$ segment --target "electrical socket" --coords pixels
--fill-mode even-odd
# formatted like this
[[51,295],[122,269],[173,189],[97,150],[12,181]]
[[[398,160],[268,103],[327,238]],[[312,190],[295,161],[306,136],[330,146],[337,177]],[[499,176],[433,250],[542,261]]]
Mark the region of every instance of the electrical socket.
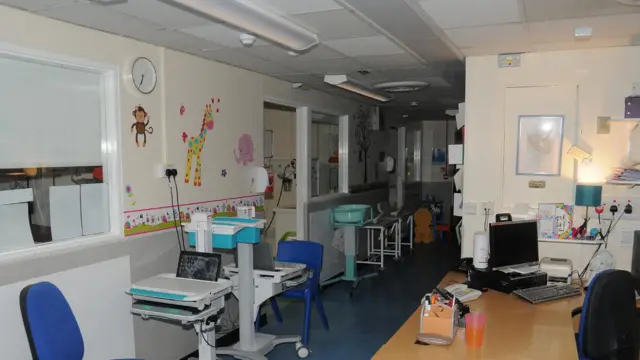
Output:
[[155,170],[156,178],[162,179],[166,179],[167,178],[166,174],[166,170],[176,170],[176,167],[175,167],[170,164],[160,164],[158,165],[157,165]]
[[485,209],[487,209],[488,215],[493,215],[494,213],[494,206],[493,202],[479,202],[478,205],[478,213],[484,215],[485,213]]
[[[616,218],[622,214],[626,205],[631,205],[633,210],[632,214],[624,214],[622,220],[640,221],[640,197],[627,196],[621,195],[617,195],[615,196],[603,196],[602,201],[605,206],[603,213],[600,216],[601,219],[612,219],[611,214],[609,211],[609,207],[615,202],[618,207],[618,213],[615,214]],[[598,217],[594,207],[589,207],[589,211],[588,215],[590,219],[597,219]]]

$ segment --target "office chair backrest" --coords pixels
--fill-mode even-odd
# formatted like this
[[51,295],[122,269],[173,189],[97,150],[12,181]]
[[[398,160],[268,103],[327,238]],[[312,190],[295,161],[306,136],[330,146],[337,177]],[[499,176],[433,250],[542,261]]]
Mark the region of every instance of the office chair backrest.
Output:
[[82,360],[84,353],[84,345],[81,332],[75,317],[66,299],[60,290],[50,282],[41,282],[25,287],[20,294],[20,305],[23,320],[33,359],[38,360]]
[[299,263],[305,264],[313,273],[311,278],[315,281],[319,281],[319,274],[322,266],[323,258],[323,246],[322,244],[310,241],[298,240],[292,240],[288,241],[279,241],[276,258],[277,261]]
[[594,277],[585,296],[580,322],[578,345],[580,353],[586,358],[595,359],[638,360],[638,330],[636,326],[636,306],[634,284],[631,274],[627,271],[615,270],[607,270],[601,272]]

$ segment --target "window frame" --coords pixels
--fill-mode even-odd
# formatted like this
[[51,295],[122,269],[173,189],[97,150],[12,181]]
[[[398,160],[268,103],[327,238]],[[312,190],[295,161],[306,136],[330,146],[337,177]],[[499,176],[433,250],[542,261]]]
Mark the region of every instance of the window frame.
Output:
[[124,239],[122,225],[123,213],[122,192],[123,186],[122,181],[121,142],[120,138],[121,126],[120,116],[121,112],[120,103],[120,68],[114,65],[37,50],[8,43],[0,42],[0,57],[33,62],[39,64],[95,73],[102,75],[102,85],[103,95],[101,100],[102,160],[103,174],[109,196],[109,231],[103,234],[84,236],[76,238],[38,244],[35,243],[31,246],[4,249],[0,250],[0,257],[4,259],[8,258],[37,256],[43,253],[56,252],[68,249],[91,246],[97,246],[105,242]]
[[[314,196],[309,192],[310,201],[314,201],[317,199],[324,199],[334,197],[341,194],[347,194],[349,189],[348,178],[348,142],[349,138],[348,127],[348,116],[344,115],[335,115],[331,113],[318,111],[311,109],[311,121],[309,125],[309,137],[312,137],[312,126],[314,123],[319,124],[335,124],[338,128],[338,157],[339,161],[338,168],[338,190],[336,193],[332,193]],[[321,114],[333,117],[338,120],[334,123],[330,122],[314,121],[313,118],[313,113]],[[311,161],[311,153],[309,153],[309,164]],[[347,166],[343,166],[344,163]]]

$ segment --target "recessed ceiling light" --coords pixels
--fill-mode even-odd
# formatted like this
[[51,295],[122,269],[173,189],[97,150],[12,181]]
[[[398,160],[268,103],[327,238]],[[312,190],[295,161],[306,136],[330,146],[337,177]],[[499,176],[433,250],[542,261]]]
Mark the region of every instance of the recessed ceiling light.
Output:
[[403,118],[408,118],[408,115],[407,114],[403,114],[402,117]]
[[430,83],[419,81],[398,81],[396,82],[391,82],[381,83],[374,86],[374,88],[382,90],[386,92],[395,93],[408,92],[412,92],[419,91],[425,88],[430,86]]
[[586,26],[582,27],[576,27],[574,30],[574,36],[576,40],[586,40],[590,39],[593,33],[593,28],[591,27]]
[[633,6],[640,6],[640,0],[618,0],[618,2],[624,5]]
[[414,106],[418,106],[418,102],[417,101],[413,101],[409,103],[411,104],[409,105]]

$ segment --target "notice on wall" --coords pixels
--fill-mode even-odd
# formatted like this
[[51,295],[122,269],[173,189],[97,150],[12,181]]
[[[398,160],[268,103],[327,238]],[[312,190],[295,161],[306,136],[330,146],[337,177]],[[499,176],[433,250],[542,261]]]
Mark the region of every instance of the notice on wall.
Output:
[[621,233],[620,240],[620,247],[625,248],[629,248],[633,247],[634,238],[634,234],[637,229],[631,228],[621,228],[620,235]]

